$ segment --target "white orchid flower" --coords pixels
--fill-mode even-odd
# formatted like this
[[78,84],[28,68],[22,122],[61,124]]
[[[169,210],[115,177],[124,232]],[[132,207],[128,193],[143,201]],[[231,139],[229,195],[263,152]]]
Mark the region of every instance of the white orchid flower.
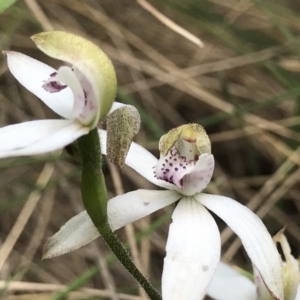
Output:
[[[183,125],[163,136],[160,142],[161,157],[158,161],[152,154],[139,145],[132,143],[126,159],[125,163],[151,182],[167,190],[137,190],[108,200],[108,218],[112,229],[116,230],[126,225],[152,213],[168,205],[178,202],[172,216],[173,221],[170,227],[166,249],[167,253],[165,258],[162,279],[162,296],[164,300],[198,300],[204,297],[206,289],[214,274],[220,259],[220,234],[216,223],[208,210],[212,211],[225,221],[240,238],[253,264],[276,299],[283,299],[283,294],[280,259],[278,252],[268,232],[260,219],[246,207],[227,197],[205,194],[201,192],[211,180],[214,167],[214,157],[210,153],[210,142],[203,128],[198,124]],[[99,234],[86,212],[84,211],[69,221],[52,237],[48,240],[44,250],[44,258],[55,257],[74,250],[88,243],[97,238]],[[103,154],[106,154],[106,131],[100,131]]]
[[78,36],[63,32],[53,31],[38,34],[32,37],[38,48],[51,57],[61,60],[71,66],[62,66],[57,70],[41,62],[21,53],[10,51],[3,52],[7,59],[9,69],[16,79],[27,89],[43,101],[47,106],[64,119],[31,121],[4,127],[0,129],[0,158],[17,156],[42,154],[60,149],[69,144],[96,127],[100,120],[104,118],[111,108],[116,93],[116,78],[113,66],[107,56],[94,44]]
[[[254,269],[254,275],[255,283],[232,267],[222,262],[220,262],[212,280],[208,288],[207,293],[210,297],[216,300],[272,300],[273,298],[269,291],[266,287],[260,274]],[[291,254],[291,250],[286,238],[282,230],[274,237],[274,241],[280,243],[285,261],[282,261],[284,291],[284,300],[300,300],[300,287],[299,282],[300,278],[299,267],[299,261],[294,258]]]

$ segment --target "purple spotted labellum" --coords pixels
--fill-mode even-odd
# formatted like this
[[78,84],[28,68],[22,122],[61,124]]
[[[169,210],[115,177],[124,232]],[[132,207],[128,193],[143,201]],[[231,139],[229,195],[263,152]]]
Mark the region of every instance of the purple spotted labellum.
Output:
[[201,190],[210,182],[214,168],[214,161],[212,155],[208,155],[211,153],[211,145],[208,137],[202,126],[195,124],[189,124],[178,127],[172,130],[160,139],[159,146],[161,156],[155,169],[155,176],[160,179],[175,185],[180,188],[182,193],[186,195],[191,195]]

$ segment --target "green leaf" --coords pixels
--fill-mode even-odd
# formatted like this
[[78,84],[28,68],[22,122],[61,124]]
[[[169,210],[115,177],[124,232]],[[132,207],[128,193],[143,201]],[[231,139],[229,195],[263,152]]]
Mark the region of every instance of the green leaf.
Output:
[[0,0],[0,13],[1,13],[6,9],[16,2],[16,0]]

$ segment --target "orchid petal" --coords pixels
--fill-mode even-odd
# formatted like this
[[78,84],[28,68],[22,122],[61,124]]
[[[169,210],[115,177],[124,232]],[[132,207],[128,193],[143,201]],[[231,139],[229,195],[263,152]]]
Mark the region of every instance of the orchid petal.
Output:
[[283,299],[283,294],[281,262],[279,254],[267,229],[258,216],[245,206],[227,197],[203,194],[198,194],[194,198],[225,221],[230,228],[238,235],[242,242],[254,267],[258,270],[270,292],[271,292],[276,299]]
[[211,280],[220,259],[220,236],[218,228],[213,218],[205,208],[191,198],[183,198],[176,207],[172,217],[173,221],[170,226],[168,239],[166,248],[167,254],[164,261],[164,266],[162,280],[162,298],[165,300],[180,300],[184,299],[197,300],[204,298],[206,288]]
[[256,300],[256,289],[254,283],[246,277],[242,275],[233,268],[226,264],[220,261],[212,280],[207,289],[207,294],[212,298],[216,300]]
[[62,226],[59,231],[49,238],[48,238],[43,251],[43,259],[53,258],[70,252],[75,250],[85,245],[99,237],[99,233],[88,215],[86,211],[82,211],[82,212],[73,217]]
[[5,126],[7,127],[0,128],[0,158],[9,157],[33,155],[42,154],[61,149],[65,146],[71,143],[81,136],[87,134],[89,130],[73,120],[39,120],[37,121],[31,121],[13,125]]
[[[256,268],[254,266],[253,271],[253,276],[254,276],[257,293],[257,299],[262,300],[272,300],[274,299],[272,295],[271,295],[262,278],[260,274]],[[294,300],[294,296],[293,298],[289,298],[288,300]],[[286,300],[287,300],[285,296],[284,298]]]
[[[154,177],[154,168],[158,162],[157,158],[144,148],[136,143],[132,142],[128,153],[126,159],[124,163],[133,169],[149,181],[154,184],[158,186],[169,190],[173,190],[180,191],[175,185],[168,183],[163,180],[160,180]],[[101,146],[101,150],[102,154],[107,155],[107,149],[106,145],[107,141],[107,132],[103,130],[98,130],[100,136]]]
[[297,290],[297,294],[296,295],[295,300],[300,300],[300,285],[299,285]]
[[56,113],[61,116],[70,120],[72,111],[74,99],[73,94],[70,88],[66,88],[62,90],[58,93],[50,93],[43,88],[44,83],[56,70],[49,66],[24,54],[12,51],[8,51],[4,53],[7,57],[8,67],[10,71],[14,76],[23,86],[40,99],[51,109]]
[[[39,49],[51,57],[64,61],[73,65],[81,83],[82,88],[87,93],[86,106],[83,115],[90,118],[85,121],[91,121],[90,127],[93,128],[106,116],[110,109],[114,100],[116,92],[116,75],[111,62],[105,53],[98,46],[83,38],[69,33],[58,31],[52,31],[48,32],[44,32],[31,37]],[[91,110],[96,113],[96,116],[90,113]]]
[[108,219],[112,229],[116,230],[122,227],[127,224],[131,223],[152,213],[158,210],[179,200],[182,196],[175,191],[163,190],[162,191],[156,190],[146,190],[140,189],[111,199],[108,203]]
[[[116,230],[124,226],[148,215],[162,208],[175,202],[180,199],[181,195],[172,191],[139,190],[138,190],[110,199],[108,202],[108,219],[111,226],[112,230]],[[53,236],[48,239],[44,249],[43,258],[52,258],[75,250],[87,244],[95,239],[99,236],[99,233],[85,210],[71,219]]]

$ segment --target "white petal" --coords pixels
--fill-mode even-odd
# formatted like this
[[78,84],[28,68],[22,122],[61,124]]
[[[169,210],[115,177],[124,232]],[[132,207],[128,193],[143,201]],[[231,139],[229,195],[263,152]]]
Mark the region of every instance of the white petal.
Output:
[[146,190],[140,189],[111,199],[108,203],[108,218],[112,229],[116,230],[122,227],[127,224],[131,223],[152,213],[158,210],[179,200],[182,196],[174,191],[162,190],[164,191],[150,190]]
[[74,217],[70,219],[67,223],[63,225],[57,233],[48,239],[44,247],[43,255],[43,259],[51,258],[59,256],[68,253],[77,249],[87,244],[97,238],[99,235],[98,231],[92,222],[86,211],[83,211]]
[[[132,142],[128,153],[126,159],[124,163],[133,169],[149,181],[158,186],[171,190],[175,190],[180,191],[176,186],[167,182],[163,180],[159,180],[154,177],[154,168],[158,162],[157,158],[144,148],[136,143]],[[99,130],[99,132],[101,143],[101,148],[102,154],[106,155],[107,153],[106,140],[107,142],[107,133],[103,130]]]
[[43,154],[60,149],[69,144],[81,136],[87,134],[89,130],[81,125],[71,120],[40,120],[36,121],[31,121],[7,126],[0,129],[0,158],[9,157]]
[[275,295],[276,299],[283,299],[281,260],[278,252],[271,237],[266,228],[258,216],[245,206],[227,197],[203,194],[198,194],[195,198],[201,203],[218,215],[222,219],[226,222],[229,227],[239,236],[249,256],[254,267],[258,270],[269,290]]
[[[124,226],[148,215],[166,206],[175,202],[180,199],[181,195],[172,191],[139,190],[138,190],[110,199],[108,202],[108,218],[112,229],[116,230]],[[44,249],[44,258],[49,258],[58,256],[75,250],[83,246],[97,238],[99,234],[85,210],[71,219],[53,236],[48,239]]]
[[164,266],[162,280],[162,298],[165,300],[199,300],[204,297],[206,288],[211,280],[220,259],[220,234],[217,226],[213,218],[206,209],[192,198],[183,198],[176,207],[172,217],[173,221],[170,227],[168,239],[166,248],[167,254],[164,261]]
[[67,87],[59,92],[55,93],[51,93],[46,91],[43,87],[44,82],[57,70],[41,62],[21,53],[11,51],[6,52],[7,57],[8,67],[11,72],[18,81],[27,89],[43,101],[48,107],[61,116],[70,120],[72,111],[74,100],[73,94],[70,88]]
[[[271,295],[262,278],[260,274],[256,268],[254,266],[253,270],[253,274],[255,281],[257,297],[258,300],[272,300],[274,299],[272,295]],[[286,297],[283,298],[286,300],[294,300],[294,296],[293,298],[286,299]]]
[[256,300],[256,289],[254,284],[251,280],[244,276],[228,265],[220,261],[213,278],[207,289],[207,294],[212,298],[216,300]]
[[300,284],[298,287],[297,293],[295,299],[296,300],[300,300]]

